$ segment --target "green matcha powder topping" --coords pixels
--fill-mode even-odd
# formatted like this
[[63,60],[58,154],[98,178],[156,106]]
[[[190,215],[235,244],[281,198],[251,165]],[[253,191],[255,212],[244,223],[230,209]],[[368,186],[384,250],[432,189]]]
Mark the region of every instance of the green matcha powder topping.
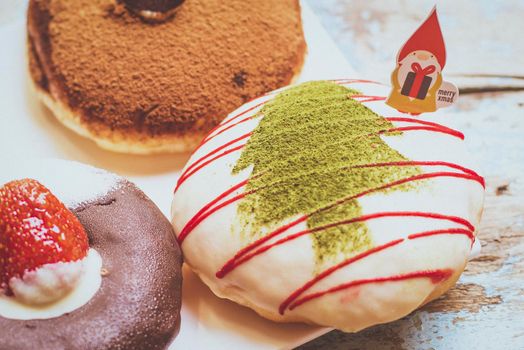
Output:
[[[389,147],[378,134],[395,127],[391,123],[351,97],[360,92],[326,81],[305,83],[286,90],[262,108],[258,115],[262,119],[254,131],[233,170],[234,174],[252,166],[252,173],[246,191],[254,191],[241,200],[238,210],[243,224],[240,231],[251,241],[260,237],[299,216],[308,214],[307,227],[311,229],[361,216],[361,207],[357,199],[344,201],[337,205],[332,205],[343,199],[403,178],[418,174],[422,171],[416,166],[398,166],[355,168],[351,166],[373,163],[404,161],[408,160],[397,151]],[[373,243],[365,222],[357,222],[321,230],[310,235],[317,258],[318,267],[344,258],[372,247]],[[382,191],[408,190],[413,184],[406,184]],[[385,135],[399,135],[401,132],[390,132]]]

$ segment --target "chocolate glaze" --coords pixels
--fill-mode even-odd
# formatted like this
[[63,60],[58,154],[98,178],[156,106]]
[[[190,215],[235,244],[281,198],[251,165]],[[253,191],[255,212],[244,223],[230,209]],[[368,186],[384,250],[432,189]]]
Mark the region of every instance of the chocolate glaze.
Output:
[[168,12],[182,4],[185,0],[118,0],[123,2],[126,6],[136,11],[146,11],[159,12],[163,13],[164,12]]
[[182,256],[170,223],[148,197],[130,182],[122,180],[119,187],[100,199],[71,209],[85,227],[91,247],[99,252],[103,260],[103,267],[107,272],[97,293],[86,305],[68,314],[53,319],[20,321],[0,317],[0,349],[54,349],[165,349],[178,332],[180,324],[181,290],[182,278]]

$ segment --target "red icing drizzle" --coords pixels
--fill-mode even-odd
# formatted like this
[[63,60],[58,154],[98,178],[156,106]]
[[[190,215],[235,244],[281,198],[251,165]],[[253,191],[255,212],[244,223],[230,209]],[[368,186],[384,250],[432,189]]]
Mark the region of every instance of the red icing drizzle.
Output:
[[342,268],[353,263],[373,254],[384,250],[399,244],[405,240],[403,239],[398,239],[389,242],[385,244],[372,248],[366,251],[356,255],[344,261],[325,270],[296,290],[279,306],[279,311],[282,315],[289,305],[307,290],[321,280],[330,275],[337,270]]
[[355,94],[350,97],[362,103],[367,102],[383,101],[387,99],[387,98],[382,96],[366,95],[358,94],[360,95]]
[[[398,239],[373,248],[361,253],[346,260],[325,270],[296,290],[280,305],[279,310],[280,314],[284,313],[286,309],[306,291],[312,287],[317,283],[332,274],[336,271],[366,257],[392,247],[406,241],[405,239]],[[458,228],[454,228],[450,229],[446,229],[429,231],[408,235],[407,240],[411,240],[430,236],[448,234],[460,234],[465,235],[470,239],[473,244],[474,237],[475,238],[472,231]],[[295,302],[295,307],[303,303],[303,301],[297,305]],[[294,308],[293,305],[290,309]],[[307,299],[311,300],[312,298]]]
[[409,235],[407,239],[413,239],[430,236],[442,234],[444,233],[452,235],[455,234],[466,235],[473,242],[475,238],[474,233],[473,235],[473,230],[467,230],[459,228],[454,228],[456,229],[438,230],[430,231],[414,234]]
[[452,133],[456,135],[463,140],[464,136],[461,132],[437,123],[421,120],[412,118],[404,117],[386,117],[385,119],[392,122],[410,122],[423,125],[430,126],[444,130],[449,131],[449,133]]
[[235,196],[228,200],[214,207],[211,207],[216,204],[221,200],[225,198],[238,189],[246,185],[248,181],[246,180],[232,187],[217,197],[212,201],[199,210],[195,216],[191,219],[188,222],[181,231],[178,237],[179,242],[181,245],[184,240],[198,224],[211,215],[215,212],[228,205],[234,202],[239,200],[249,194],[254,192],[252,191],[245,192]]
[[[429,278],[434,285],[447,279],[452,276],[454,270],[448,269],[436,269],[438,270],[416,271],[408,273],[391,276],[357,280],[342,284],[331,288],[327,290],[307,295],[297,300],[288,307],[291,310],[307,302],[317,298],[353,287],[367,284],[400,281],[411,279],[424,278]],[[284,309],[280,314],[283,314]]]
[[[222,150],[227,147],[239,141],[249,137],[252,135],[252,131],[248,133],[243,135],[237,138],[226,143],[215,149],[198,159],[194,162],[183,172],[178,181],[175,190],[176,191],[183,182],[195,172],[202,168],[204,166],[211,162],[206,162],[199,168],[192,171],[195,167],[204,161],[211,156]],[[243,147],[246,144],[242,144],[240,148],[234,148],[233,151],[227,151],[223,153],[218,157],[213,158],[211,161],[215,160]]]
[[[371,193],[409,182],[430,178],[439,177],[454,177],[467,179],[478,182],[484,187],[484,179],[474,171],[452,163],[436,161],[407,161],[405,162],[392,162],[356,165],[355,168],[364,167],[387,166],[410,166],[414,165],[433,166],[447,166],[464,171],[464,173],[446,172],[425,173],[396,181],[377,188],[368,190],[349,198],[343,199],[327,207],[321,209],[320,211],[325,210],[349,200],[355,199]],[[185,225],[178,237],[180,244],[184,240],[199,223],[217,211],[225,206],[224,203],[214,207],[220,200],[225,198],[236,190],[244,186],[248,180],[246,180],[229,189],[207,204]],[[305,215],[285,225],[247,246],[237,253],[228,263],[236,259],[270,239],[284,232],[288,229],[306,220],[309,215]],[[256,188],[248,193],[240,194],[230,199],[225,203],[229,204],[241,199],[248,194],[256,191]]]
[[441,161],[400,161],[398,162],[394,162],[372,163],[370,164],[356,165],[352,167],[357,168],[371,167],[390,166],[445,166],[456,169],[468,174],[478,177],[481,177],[476,172],[472,170],[454,163],[447,162]]
[[[437,123],[406,117],[388,117],[384,119],[390,121],[409,122],[423,125],[421,126],[414,126],[398,127],[378,132],[381,134],[398,131],[427,131],[448,134],[464,140],[464,135],[458,131]],[[176,186],[175,191],[179,188],[182,183],[199,170],[211,163],[215,160],[234,152],[242,149],[245,144],[226,151],[219,155],[201,164],[205,160],[218,152],[242,139],[248,138],[253,132],[249,132],[216,148],[194,162],[186,169],[179,179]],[[262,106],[269,101],[265,101],[259,103],[240,113],[234,116],[212,129],[206,138],[205,137],[193,153],[193,154],[205,144],[215,137],[233,128],[238,125],[257,117],[257,115],[249,116],[231,124],[234,121],[257,108]],[[387,98],[383,96],[367,95],[352,95],[351,97],[362,103],[367,102],[382,101]],[[357,83],[372,83],[379,84],[379,83],[367,80],[349,79],[343,80],[333,80],[342,84]]]
[[[211,151],[191,164],[180,177],[175,188],[175,193],[179,186],[191,176],[212,162],[229,154],[242,149],[247,144],[243,144],[228,150],[214,157],[203,163],[202,162],[219,151],[241,140],[252,136],[252,131],[226,143]],[[418,126],[398,127],[380,131],[379,134],[398,131],[429,131],[448,134],[457,138],[464,139],[464,135],[460,132],[446,127],[436,123],[414,120],[412,121],[424,125],[429,125],[427,126]],[[389,119],[412,119],[410,118],[386,118]],[[240,122],[246,121],[252,117],[248,117]],[[238,123],[230,126],[232,127]],[[453,163],[447,163],[448,165]]]
[[[197,150],[203,145],[215,137],[231,128],[248,120],[254,118],[254,116],[247,117],[231,125],[230,124],[234,121],[240,117],[265,104],[268,101],[264,101],[255,105],[233,117],[220,124],[210,131],[207,137],[204,138],[197,148]],[[225,128],[215,133],[213,133],[220,128],[225,126],[229,125]]]
[[191,171],[186,173],[185,175],[180,177],[178,181],[177,186],[175,190],[190,177],[195,173],[214,161],[223,157],[229,154],[242,149],[245,145],[246,144],[243,144],[230,149],[229,149],[206,161],[196,167]]
[[463,135],[461,133],[457,132],[456,133],[445,129],[426,126],[408,126],[404,127],[401,127],[393,128],[379,133],[384,133],[398,131],[416,131],[414,130],[423,131],[430,131],[439,133],[443,133],[447,134],[463,139]]
[[[238,114],[234,116],[222,123],[213,128],[192,153],[193,155],[201,147],[206,143],[215,137],[224,132],[238,125],[248,121],[256,117],[256,115],[251,116],[243,119],[231,125],[231,123],[247,113],[252,111],[257,108],[262,106],[269,101],[263,101]],[[382,101],[387,98],[382,96],[362,95],[353,95],[353,97],[364,97],[368,99],[359,102]],[[343,84],[355,82],[380,84],[380,83],[364,80],[352,80]],[[262,96],[269,96],[274,95],[274,91],[273,93],[268,93]],[[226,127],[221,130],[215,133],[214,132],[223,127]]]
[[[250,260],[254,257],[282,244],[289,242],[303,236],[325,230],[336,226],[345,225],[357,222],[361,222],[384,217],[421,217],[435,219],[446,220],[461,224],[469,228],[468,230],[461,229],[457,232],[446,232],[450,234],[455,234],[457,233],[469,235],[474,238],[472,232],[474,231],[474,227],[467,221],[461,218],[453,216],[448,216],[435,213],[419,212],[381,212],[373,214],[365,215],[351,219],[338,222],[323,226],[317,227],[313,229],[304,230],[287,236],[273,243],[264,246],[251,253],[249,252],[257,247],[246,249],[244,254],[236,254],[234,258],[229,260],[216,274],[217,278],[222,278],[235,269],[244,263]],[[425,235],[430,235],[429,233]]]
[[343,85],[355,83],[367,83],[381,85],[385,85],[381,83],[374,81],[362,79],[333,79],[335,80],[330,80],[340,85]]

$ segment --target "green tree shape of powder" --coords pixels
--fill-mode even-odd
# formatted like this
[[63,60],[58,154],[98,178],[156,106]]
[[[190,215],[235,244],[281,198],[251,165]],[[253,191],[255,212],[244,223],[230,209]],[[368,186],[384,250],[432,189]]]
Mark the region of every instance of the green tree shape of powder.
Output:
[[[241,232],[251,241],[260,237],[298,215],[310,214],[306,224],[311,229],[360,216],[362,211],[357,199],[333,205],[340,200],[403,178],[421,173],[419,167],[403,166],[352,168],[352,166],[372,163],[404,161],[409,160],[387,145],[378,133],[393,128],[393,124],[351,97],[359,92],[325,80],[306,83],[287,89],[265,105],[259,113],[261,120],[253,133],[233,170],[233,175],[251,166],[252,172],[245,190],[253,193],[244,197],[239,204],[238,213],[242,223]],[[373,247],[373,242],[365,221],[320,230],[310,235],[319,266]],[[404,184],[381,192],[405,190],[412,188],[413,184]],[[386,135],[400,135],[400,132],[391,132]]]

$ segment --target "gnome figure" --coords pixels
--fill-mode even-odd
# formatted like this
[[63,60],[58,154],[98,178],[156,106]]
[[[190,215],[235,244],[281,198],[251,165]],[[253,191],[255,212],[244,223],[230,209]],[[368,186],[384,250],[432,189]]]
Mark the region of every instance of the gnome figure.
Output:
[[436,100],[438,91],[442,84],[442,77],[441,72],[445,65],[446,55],[444,40],[440,28],[435,8],[430,15],[408,40],[401,49],[397,57],[397,66],[391,75],[392,91],[386,103],[401,112],[416,114],[435,111],[437,107]]

